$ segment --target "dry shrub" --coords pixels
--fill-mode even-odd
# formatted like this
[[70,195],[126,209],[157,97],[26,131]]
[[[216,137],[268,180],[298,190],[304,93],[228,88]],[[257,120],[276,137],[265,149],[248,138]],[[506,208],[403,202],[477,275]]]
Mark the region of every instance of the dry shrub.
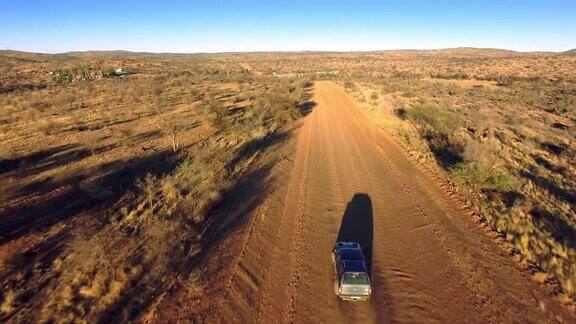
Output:
[[187,256],[191,245],[184,242],[192,242],[194,231],[176,219],[162,219],[148,212],[144,214],[135,222],[126,227],[120,223],[106,228],[95,236],[78,235],[71,245],[72,249],[70,255],[63,261],[61,274],[53,290],[49,293],[42,312],[43,321],[56,321],[96,320],[108,312],[112,312],[116,309],[123,310],[117,318],[129,321],[166,285],[172,285],[171,281],[165,281],[164,278],[174,278],[174,274],[184,271],[179,267]]
[[3,300],[1,304],[0,305],[0,313],[4,315],[8,315],[12,313],[15,309],[15,304],[17,295],[16,294],[13,290],[8,290],[3,293]]
[[462,155],[465,161],[470,162],[479,162],[483,164],[488,164],[494,162],[495,160],[493,149],[497,149],[499,142],[496,140],[491,138],[483,142],[480,142],[473,139],[467,141]]
[[345,80],[344,83],[344,87],[349,91],[356,91],[357,89],[355,83],[351,80]]
[[492,208],[483,209],[483,216],[492,226],[507,237],[524,257],[538,265],[551,276],[557,279],[565,293],[564,298],[574,298],[576,293],[576,251],[573,247],[573,238],[568,236],[564,239],[559,238],[558,224],[562,224],[567,220],[559,221],[560,215],[554,215],[536,202],[529,201],[523,204],[516,205],[510,209],[497,201],[492,201]]
[[161,178],[148,175],[139,183],[141,202],[131,209],[121,208],[124,216],[116,218],[96,235],[78,235],[71,244],[72,250],[61,266],[62,272],[43,310],[43,320],[75,321],[79,319],[95,319],[120,309],[121,313],[112,315],[117,319],[130,320],[171,285],[177,284],[179,276],[187,276],[188,270],[183,264],[196,253],[194,245],[198,238],[195,228],[203,223],[205,217],[221,198],[221,192],[229,188],[232,181],[226,167],[232,155],[223,150],[212,150],[205,154],[200,154],[181,163],[171,175]]
[[35,110],[41,113],[47,112],[52,106],[52,104],[50,101],[43,99],[37,99],[39,100],[35,100],[30,103],[30,107],[34,110]]
[[42,122],[40,128],[41,126],[41,131],[46,135],[50,135],[55,133],[58,131],[59,125],[53,118],[49,117],[46,117]]
[[173,181],[169,181],[169,179],[166,179],[166,181],[162,181],[161,185],[161,189],[163,197],[164,200],[172,202],[176,202],[180,200],[181,200],[181,196],[180,191],[177,184]]

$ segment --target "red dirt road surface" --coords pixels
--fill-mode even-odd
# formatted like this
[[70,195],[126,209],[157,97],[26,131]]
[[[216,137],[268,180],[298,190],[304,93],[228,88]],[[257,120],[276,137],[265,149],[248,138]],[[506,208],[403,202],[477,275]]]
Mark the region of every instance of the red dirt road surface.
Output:
[[[247,223],[227,246],[239,247],[225,257],[214,256],[227,261],[221,264],[220,287],[214,295],[205,297],[200,312],[192,316],[208,322],[405,322],[524,322],[576,321],[574,315],[552,297],[549,288],[531,281],[528,275],[502,248],[482,230],[465,209],[453,201],[432,178],[414,165],[392,139],[365,117],[339,86],[330,82],[315,82],[313,100],[317,105],[302,122],[284,153],[285,158],[270,171],[275,180]],[[373,283],[373,297],[367,302],[348,302],[339,300],[333,293],[333,269],[330,252],[337,239],[353,240],[362,244],[366,252]]]

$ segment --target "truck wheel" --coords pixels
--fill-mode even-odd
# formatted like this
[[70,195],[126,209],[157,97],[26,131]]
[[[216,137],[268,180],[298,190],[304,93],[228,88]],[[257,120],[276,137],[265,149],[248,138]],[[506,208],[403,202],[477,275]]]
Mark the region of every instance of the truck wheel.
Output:
[[339,296],[338,289],[338,284],[335,280],[334,282],[334,286],[333,284],[334,288],[334,292],[336,296]]

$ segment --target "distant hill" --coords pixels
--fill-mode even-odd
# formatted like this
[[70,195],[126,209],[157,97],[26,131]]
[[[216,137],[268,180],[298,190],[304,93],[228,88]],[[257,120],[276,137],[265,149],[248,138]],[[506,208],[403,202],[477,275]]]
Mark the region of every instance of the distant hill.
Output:
[[34,53],[17,51],[9,50],[0,50],[0,72],[2,73],[13,70],[14,67],[24,67],[30,64],[36,65],[39,64],[48,64],[48,62],[71,62],[78,59],[76,59],[66,54],[50,54]]
[[65,53],[59,54],[49,54],[28,52],[9,50],[0,50],[0,56],[4,59],[9,59],[17,61],[40,62],[44,62],[48,60],[60,59],[64,60],[71,59],[69,55]]
[[139,56],[143,56],[160,55],[161,53],[136,52],[127,51],[123,50],[112,50],[110,51],[76,51],[66,52],[66,54],[75,57],[85,58],[108,57],[118,57]]
[[393,58],[414,58],[418,57],[441,58],[489,58],[510,57],[526,55],[574,54],[576,53],[576,49],[560,53],[548,52],[520,52],[511,50],[487,48],[460,47],[456,48],[425,50],[408,49],[402,50],[358,51],[343,52],[333,51],[280,51],[276,52],[270,51],[246,52],[201,53],[163,53],[141,52],[134,52],[122,50],[102,51],[74,51],[56,54],[50,54],[36,53],[8,50],[0,50],[0,57],[14,61],[43,62],[56,59],[63,60],[88,59],[110,59],[114,58],[118,59],[140,57],[152,57],[157,56],[172,57],[195,56],[250,55],[308,55],[312,56],[323,55],[345,56],[361,54],[371,56]]
[[401,50],[379,51],[377,52],[386,55],[401,57],[413,57],[417,56],[432,57],[469,58],[480,57],[485,58],[508,57],[530,54],[528,53],[502,49],[482,48],[460,47],[462,48],[434,49],[436,50]]

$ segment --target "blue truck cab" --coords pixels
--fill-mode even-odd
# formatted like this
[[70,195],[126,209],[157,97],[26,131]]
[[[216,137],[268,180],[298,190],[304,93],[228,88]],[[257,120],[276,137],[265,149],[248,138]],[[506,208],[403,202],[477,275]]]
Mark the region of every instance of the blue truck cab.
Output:
[[335,275],[334,288],[336,295],[345,300],[366,300],[370,298],[371,294],[371,282],[361,246],[357,243],[353,242],[337,242],[332,252],[332,260],[334,264]]

